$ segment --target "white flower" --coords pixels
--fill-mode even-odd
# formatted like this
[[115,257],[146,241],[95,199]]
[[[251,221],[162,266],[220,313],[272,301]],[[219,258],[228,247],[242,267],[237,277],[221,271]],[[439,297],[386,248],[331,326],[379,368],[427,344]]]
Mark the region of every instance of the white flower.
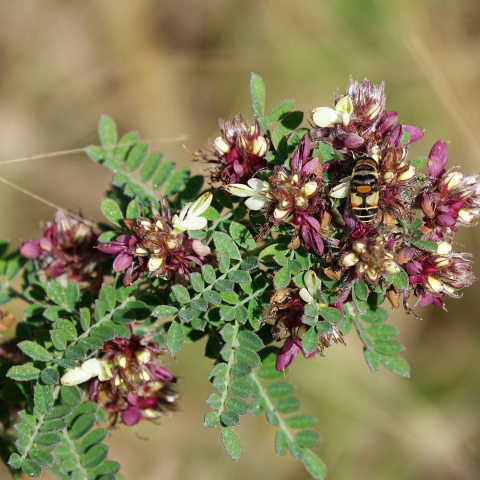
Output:
[[346,177],[342,179],[341,179],[339,184],[334,187],[329,193],[329,196],[335,198],[346,198],[349,192],[350,188],[351,181],[351,177]]
[[317,276],[313,270],[305,272],[303,280],[307,288],[302,288],[299,292],[300,297],[307,303],[310,303],[318,306],[323,305],[320,295],[321,281]]
[[327,107],[320,107],[313,110],[312,117],[313,122],[319,127],[324,128],[336,123],[342,123],[346,126],[349,124],[353,110],[353,104],[349,95],[346,95],[338,101],[334,109]]
[[251,210],[259,210],[266,204],[266,199],[260,194],[268,191],[270,187],[268,183],[256,178],[248,179],[248,186],[243,184],[233,184],[225,185],[224,189],[228,192],[239,197],[249,197],[244,204]]
[[172,221],[174,229],[174,232],[183,232],[189,230],[199,230],[203,228],[207,225],[207,219],[201,216],[208,208],[212,202],[213,196],[211,192],[207,192],[195,201],[186,203],[180,212],[172,217]]
[[61,384],[69,386],[77,385],[89,380],[94,377],[98,377],[100,381],[105,381],[113,377],[111,370],[111,363],[109,362],[92,358],[82,363],[81,366],[67,371],[61,378]]

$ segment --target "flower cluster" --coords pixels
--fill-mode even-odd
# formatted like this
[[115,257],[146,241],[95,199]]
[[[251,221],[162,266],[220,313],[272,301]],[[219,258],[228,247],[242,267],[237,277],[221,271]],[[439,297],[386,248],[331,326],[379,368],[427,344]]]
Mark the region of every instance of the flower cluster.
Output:
[[114,271],[119,272],[126,270],[124,278],[124,285],[128,286],[136,281],[144,274],[154,277],[173,277],[177,273],[181,280],[185,282],[185,275],[195,270],[194,265],[201,266],[204,260],[210,253],[210,248],[199,240],[190,238],[187,233],[190,230],[200,230],[206,226],[207,220],[201,216],[211,204],[212,198],[211,193],[206,193],[194,202],[187,203],[180,212],[172,217],[169,211],[167,198],[162,198],[162,213],[152,208],[152,218],[140,217],[135,220],[125,220],[126,227],[133,233],[125,235],[121,235],[114,241],[100,243],[97,248],[104,253],[117,255],[113,263]]
[[152,419],[167,415],[176,408],[176,403],[179,397],[177,390],[177,381],[174,375],[160,363],[159,358],[163,352],[152,339],[133,335],[128,339],[122,339],[118,338],[106,343],[103,348],[103,356],[99,359],[93,358],[83,362],[81,366],[67,372],[61,379],[63,385],[76,385],[88,382],[87,386],[90,399],[100,405],[104,410],[115,418],[120,414],[122,422],[126,425],[135,425],[142,419]]
[[93,248],[97,242],[97,236],[92,229],[80,221],[59,210],[55,214],[53,222],[47,226],[40,240],[28,239],[21,245],[20,252],[25,258],[36,260],[40,270],[45,274],[46,278],[56,278],[64,276],[70,280],[81,281],[91,279],[93,267],[103,256]]
[[213,142],[209,142],[214,154],[206,154],[200,151],[193,153],[196,160],[202,160],[216,165],[212,177],[213,181],[220,181],[224,184],[236,183],[241,181],[245,182],[254,176],[258,171],[266,166],[266,162],[264,158],[269,146],[269,141],[261,132],[260,127],[256,121],[253,124],[249,122],[245,122],[241,115],[237,115],[231,123],[224,120],[220,120],[220,128],[222,135],[216,138]]

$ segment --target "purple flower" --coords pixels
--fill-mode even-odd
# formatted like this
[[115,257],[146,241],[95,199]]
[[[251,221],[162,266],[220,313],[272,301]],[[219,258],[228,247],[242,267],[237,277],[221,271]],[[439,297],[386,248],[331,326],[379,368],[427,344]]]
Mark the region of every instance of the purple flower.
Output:
[[448,145],[442,140],[440,140],[435,143],[430,152],[428,159],[428,169],[430,177],[438,178],[444,173],[447,162],[448,156]]
[[88,227],[80,221],[71,217],[62,211],[56,211],[54,221],[45,230],[40,240],[29,239],[23,242],[20,248],[20,252],[25,258],[37,260],[41,271],[49,278],[56,278],[64,274],[68,275],[69,279],[79,281],[91,279],[93,266],[102,259],[102,255],[97,252],[94,247],[97,241],[97,236],[90,227]]

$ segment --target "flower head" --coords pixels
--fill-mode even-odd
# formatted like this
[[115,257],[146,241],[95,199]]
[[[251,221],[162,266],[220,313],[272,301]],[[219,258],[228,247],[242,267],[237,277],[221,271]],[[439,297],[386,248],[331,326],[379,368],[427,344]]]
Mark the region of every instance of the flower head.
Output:
[[212,193],[206,193],[194,202],[187,203],[178,214],[171,217],[166,199],[162,199],[162,214],[153,209],[153,219],[142,217],[132,220],[127,220],[126,224],[133,234],[120,236],[114,241],[100,243],[97,248],[102,252],[117,255],[113,263],[113,268],[117,273],[126,270],[123,283],[127,286],[139,279],[142,274],[164,277],[171,276],[177,273],[182,281],[185,281],[185,275],[195,270],[194,265],[202,265],[204,260],[210,253],[210,248],[199,240],[190,238],[187,232],[191,230],[204,228],[208,222],[202,215],[209,206],[212,200]]
[[37,260],[40,266],[40,270],[49,278],[56,278],[65,275],[71,280],[80,281],[90,279],[93,267],[102,257],[94,247],[97,242],[97,236],[93,230],[80,221],[59,210],[55,214],[53,223],[48,224],[40,240],[27,240],[21,245],[20,252],[25,258]]
[[241,115],[237,115],[231,123],[224,120],[220,120],[220,127],[222,135],[216,138],[210,145],[213,151],[213,155],[206,154],[201,151],[193,153],[195,159],[204,161],[216,164],[213,176],[213,180],[218,180],[225,184],[245,182],[251,178],[260,170],[264,167],[266,163],[264,158],[269,146],[269,141],[261,132],[260,127],[256,121],[253,124],[245,121]]

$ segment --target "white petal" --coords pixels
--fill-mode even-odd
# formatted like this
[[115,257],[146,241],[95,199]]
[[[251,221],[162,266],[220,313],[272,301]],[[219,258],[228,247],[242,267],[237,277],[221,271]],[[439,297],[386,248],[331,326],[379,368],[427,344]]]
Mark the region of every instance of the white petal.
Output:
[[207,224],[207,220],[203,217],[195,217],[193,218],[184,220],[184,221],[173,224],[174,228],[175,229],[180,231],[193,230],[199,230],[204,228]]
[[94,358],[92,358],[82,363],[81,368],[83,371],[91,375],[92,376],[97,376],[99,375],[101,371],[101,367],[100,363],[101,363],[98,359]]
[[249,197],[253,195],[257,194],[257,191],[243,184],[230,184],[224,186],[224,189],[228,192],[239,197]]
[[68,386],[71,386],[80,384],[91,379],[93,376],[84,371],[79,367],[74,368],[76,369],[68,370],[61,378],[61,384]]
[[300,297],[307,303],[313,303],[314,301],[313,297],[311,295],[306,288],[302,288],[299,292]]
[[335,198],[346,198],[350,189],[350,181],[341,183],[335,187],[330,191],[329,196]]
[[188,217],[193,216],[199,216],[205,212],[208,208],[213,200],[213,196],[211,192],[207,192],[194,202],[191,207]]
[[260,210],[264,206],[266,201],[262,197],[258,196],[254,197],[251,197],[245,201],[245,206],[251,210]]
[[319,127],[323,128],[327,127],[333,123],[338,122],[339,115],[338,112],[328,107],[320,107],[313,111],[312,119],[315,124]]
[[256,178],[252,178],[247,181],[248,185],[256,191],[259,192],[262,190],[264,182],[261,180]]

